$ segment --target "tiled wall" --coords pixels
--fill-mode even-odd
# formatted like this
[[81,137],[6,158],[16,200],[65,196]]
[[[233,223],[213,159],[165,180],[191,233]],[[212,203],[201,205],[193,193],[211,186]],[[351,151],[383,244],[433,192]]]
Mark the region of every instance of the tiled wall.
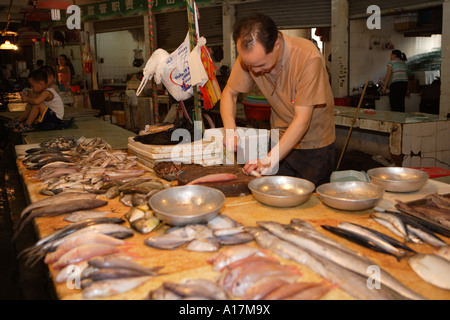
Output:
[[403,163],[403,167],[439,167],[447,169],[450,169],[450,121],[439,121],[437,122],[427,122],[411,124],[404,124],[403,127],[402,152],[405,155]]
[[[381,29],[368,30],[365,19],[355,20],[351,20],[350,25],[350,93],[351,95],[353,87],[363,86],[368,75],[371,81],[378,82],[379,78],[384,79],[386,72],[387,64],[390,58],[390,54],[392,50],[385,49],[381,49],[381,44],[392,41],[396,49],[403,51],[409,57],[419,54],[428,52],[441,47],[441,35],[436,35],[429,37],[404,37],[403,33],[394,30],[394,16],[383,16],[381,20]],[[374,40],[380,42],[380,45],[373,45]],[[369,48],[372,41],[372,49]]]
[[98,59],[103,58],[103,63],[98,63],[99,83],[103,83],[103,79],[118,78],[125,82],[127,74],[136,73],[142,71],[145,66],[146,60],[141,67],[133,67],[134,56],[134,52],[133,50],[138,48],[142,50],[144,49],[144,42],[140,43],[133,39],[133,37],[131,33],[127,31],[116,31],[118,32],[102,33],[96,35],[97,41],[97,53]]

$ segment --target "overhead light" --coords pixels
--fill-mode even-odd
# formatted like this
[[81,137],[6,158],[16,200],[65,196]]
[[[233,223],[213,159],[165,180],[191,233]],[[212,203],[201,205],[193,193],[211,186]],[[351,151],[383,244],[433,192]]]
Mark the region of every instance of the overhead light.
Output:
[[1,50],[18,50],[18,47],[15,45],[10,43],[10,41],[6,40],[5,43],[1,44],[0,47]]

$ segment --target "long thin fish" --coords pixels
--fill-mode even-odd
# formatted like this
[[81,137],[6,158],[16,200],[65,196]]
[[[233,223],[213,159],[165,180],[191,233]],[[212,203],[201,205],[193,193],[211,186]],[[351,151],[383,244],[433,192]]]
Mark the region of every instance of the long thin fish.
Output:
[[398,241],[394,239],[375,230],[352,223],[343,222],[339,224],[339,228],[343,229],[366,239],[376,246],[383,250],[385,252],[395,256],[398,260],[406,255],[406,251],[415,252],[405,245]]
[[126,292],[135,288],[141,285],[145,282],[151,278],[148,276],[143,276],[145,277],[140,277],[120,279],[97,281],[92,284],[83,290],[82,294],[83,298],[87,299],[107,297],[118,294]]
[[19,216],[21,220],[25,217],[25,215],[35,209],[41,208],[46,206],[60,203],[69,200],[92,199],[96,198],[96,195],[84,192],[64,192],[57,195],[41,199],[41,200],[34,202],[23,209]]
[[[332,246],[326,245],[325,243],[289,229],[276,222],[267,221],[263,222],[258,222],[258,224],[273,234],[284,240],[289,241],[300,247],[305,248],[312,251],[316,254],[333,261],[343,267],[366,276],[370,266],[376,265],[376,263],[367,258],[355,254],[351,254],[346,251],[340,250]],[[380,268],[380,280],[382,284],[384,284],[407,298],[421,300],[425,298],[405,286],[384,270]]]
[[331,282],[339,286],[341,289],[357,299],[366,300],[387,300],[398,299],[399,297],[389,290],[386,286],[382,286],[379,290],[372,290],[367,287],[367,277],[353,272],[332,261],[312,253],[312,251],[302,248],[271,234],[267,231],[261,228],[248,228],[247,232],[251,233],[260,247],[270,250],[284,258],[290,259],[299,263],[305,266]]
[[25,219],[21,221],[14,234],[13,239],[15,239],[25,225],[32,220],[37,217],[49,216],[53,216],[65,213],[70,213],[81,210],[93,209],[107,205],[109,201],[98,199],[84,199],[83,201],[77,200],[70,200],[59,204],[55,204],[43,207],[32,211]]
[[374,212],[371,216],[377,218],[382,219],[388,221],[401,236],[403,239],[407,239],[407,231],[404,222],[397,216],[392,214],[381,212]]

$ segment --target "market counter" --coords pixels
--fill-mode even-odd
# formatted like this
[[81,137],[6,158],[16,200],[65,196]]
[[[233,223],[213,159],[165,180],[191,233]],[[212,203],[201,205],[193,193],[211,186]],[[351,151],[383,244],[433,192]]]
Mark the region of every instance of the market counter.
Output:
[[[444,290],[427,283],[414,273],[405,259],[397,261],[395,257],[369,250],[331,234],[320,227],[324,224],[335,226],[342,221],[347,221],[367,226],[385,233],[389,233],[369,217],[373,210],[353,212],[347,212],[332,209],[321,203],[316,193],[303,205],[292,208],[275,208],[264,205],[258,202],[251,196],[227,198],[221,213],[237,221],[246,226],[256,226],[257,221],[277,221],[281,223],[289,223],[291,219],[298,218],[308,221],[319,231],[342,243],[348,247],[371,259],[378,265],[395,277],[406,286],[429,299],[450,299],[450,291]],[[163,266],[161,270],[162,275],[152,278],[139,287],[126,293],[114,296],[109,299],[145,299],[151,290],[158,288],[164,281],[179,282],[187,278],[201,278],[215,281],[220,276],[218,272],[213,271],[206,259],[215,253],[196,252],[186,251],[183,247],[173,250],[161,250],[149,247],[144,244],[144,240],[149,236],[135,232],[134,236],[125,240],[131,245],[123,249],[124,253],[141,265],[150,267]],[[402,194],[386,192],[377,206],[387,209],[393,209],[396,199],[407,201],[419,199],[429,194],[437,192],[441,194],[450,193],[450,185],[437,181],[429,180],[424,188],[417,192]],[[49,218],[35,218],[35,226],[38,237],[41,238],[68,224],[63,215]],[[31,201],[34,202],[45,197],[38,192],[43,186],[39,181],[31,178],[35,171],[27,170],[18,159],[17,166],[22,177]],[[59,299],[82,299],[81,290],[70,289],[66,283],[55,283],[56,294]],[[320,276],[303,266],[277,256],[282,263],[297,265],[302,274],[302,281],[312,281],[319,282],[323,280]],[[130,209],[115,199],[109,200],[108,205],[100,210],[110,210],[114,212],[110,216],[121,217]],[[336,287],[327,294],[323,299],[353,299],[350,295]],[[407,244],[419,253],[433,253],[434,249],[428,245]],[[51,276],[54,280],[58,272],[49,266]],[[445,242],[450,243],[450,239],[443,237]],[[153,232],[163,232],[164,228]],[[99,199],[107,198],[99,195]],[[255,242],[248,243],[255,246]]]

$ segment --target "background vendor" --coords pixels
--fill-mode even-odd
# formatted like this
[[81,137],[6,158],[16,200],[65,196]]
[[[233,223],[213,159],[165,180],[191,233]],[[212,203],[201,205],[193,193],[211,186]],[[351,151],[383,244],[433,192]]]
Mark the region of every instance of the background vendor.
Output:
[[[248,93],[257,86],[271,105],[271,129],[279,129],[280,139],[265,158],[248,162],[244,167],[245,174],[249,174],[254,170],[263,174],[275,174],[299,177],[313,182],[316,186],[328,182],[334,168],[335,148],[334,100],[330,86],[323,56],[314,44],[306,39],[289,36],[280,32],[272,19],[264,15],[258,14],[239,20],[233,27],[233,38],[237,47],[238,56],[222,94],[220,110],[225,129],[236,129],[235,117],[237,100],[239,93]],[[226,147],[236,150],[237,138],[227,136]]]

